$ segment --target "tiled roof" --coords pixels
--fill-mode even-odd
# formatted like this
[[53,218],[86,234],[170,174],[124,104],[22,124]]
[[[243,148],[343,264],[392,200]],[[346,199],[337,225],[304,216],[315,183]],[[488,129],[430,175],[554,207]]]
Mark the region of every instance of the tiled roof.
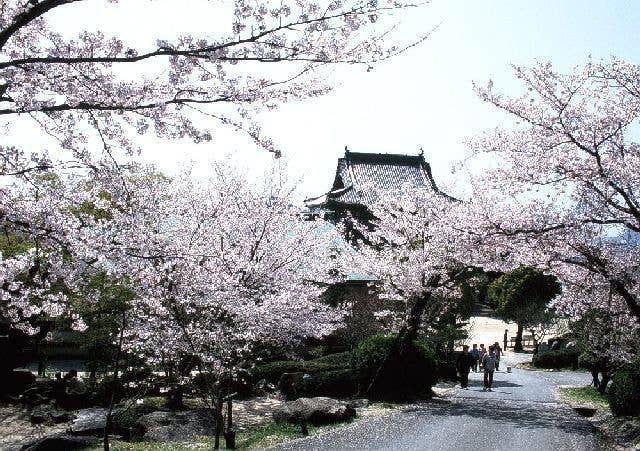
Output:
[[353,204],[370,205],[376,201],[376,191],[386,191],[396,189],[406,184],[414,187],[425,186],[439,192],[432,176],[430,166],[425,160],[422,154],[417,156],[393,154],[359,153],[346,151],[344,157],[338,159],[338,164],[334,181],[331,191],[322,196],[305,200],[306,205],[311,208],[325,205],[330,201],[346,204]]

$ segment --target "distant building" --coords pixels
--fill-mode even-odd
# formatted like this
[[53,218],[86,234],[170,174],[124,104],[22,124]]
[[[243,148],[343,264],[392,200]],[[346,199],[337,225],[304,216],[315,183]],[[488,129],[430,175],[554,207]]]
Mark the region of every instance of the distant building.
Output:
[[[350,217],[354,218],[362,224],[370,226],[373,215],[368,207],[377,201],[378,192],[390,191],[406,185],[413,187],[423,187],[449,197],[440,191],[433,178],[430,165],[426,161],[422,152],[418,155],[388,154],[352,152],[345,148],[344,157],[339,158],[333,183],[331,189],[323,195],[305,199],[305,214],[309,220],[320,217],[336,223]],[[353,346],[363,338],[379,331],[380,327],[373,314],[380,305],[375,288],[375,280],[365,275],[351,274],[345,282],[332,286],[327,293],[334,303],[353,305],[352,312],[347,321],[347,327],[340,338],[346,346]],[[346,221],[346,239],[350,241],[362,237],[355,228],[349,226],[349,221]]]
[[[363,224],[369,224],[373,217],[368,207],[377,201],[377,192],[394,190],[406,185],[413,187],[423,187],[445,195],[438,188],[433,178],[430,165],[426,161],[422,152],[418,155],[367,153],[352,152],[345,148],[344,157],[339,158],[332,187],[327,193],[305,200],[306,213],[310,219],[318,217],[337,222],[345,218],[347,212]],[[347,239],[354,238],[347,235]]]

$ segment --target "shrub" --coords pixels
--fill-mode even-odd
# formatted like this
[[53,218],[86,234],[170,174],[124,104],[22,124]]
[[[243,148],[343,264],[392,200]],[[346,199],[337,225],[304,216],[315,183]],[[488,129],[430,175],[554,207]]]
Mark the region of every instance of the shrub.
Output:
[[414,399],[431,395],[431,388],[436,381],[437,365],[435,353],[425,342],[417,340],[400,355],[397,351],[391,352],[396,345],[397,336],[378,334],[362,340],[353,353],[352,363],[359,383],[360,394],[380,399],[399,400]]
[[572,368],[578,368],[578,359],[580,352],[574,349],[562,349],[558,350],[548,351],[542,354],[535,354],[532,360],[533,367],[549,369]]
[[308,397],[320,396],[337,397],[349,397],[355,395],[358,390],[358,379],[356,373],[351,369],[336,370],[320,372],[312,376],[309,380],[305,381],[302,391],[302,395]]
[[598,364],[598,359],[594,353],[586,351],[579,355],[578,360],[578,366],[582,368],[590,369],[596,368]]
[[299,361],[277,361],[256,366],[252,371],[253,378],[254,382],[264,379],[271,383],[275,384],[279,381],[280,377],[283,373],[303,372],[303,363]]
[[633,360],[614,374],[608,393],[609,397],[609,402],[612,412],[616,415],[640,415],[640,355]]
[[314,375],[322,372],[340,370],[349,368],[350,362],[350,352],[345,352],[324,356],[313,360],[303,361],[279,361],[262,364],[255,367],[252,371],[252,377],[254,382],[264,379],[276,385],[283,373],[293,373],[300,372]]

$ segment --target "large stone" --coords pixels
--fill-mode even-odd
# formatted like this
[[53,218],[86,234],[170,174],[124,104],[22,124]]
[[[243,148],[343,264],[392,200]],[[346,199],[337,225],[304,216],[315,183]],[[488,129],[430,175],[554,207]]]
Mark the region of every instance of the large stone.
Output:
[[40,424],[50,422],[57,424],[70,421],[73,417],[71,413],[61,409],[59,409],[51,405],[38,405],[32,410],[30,416],[30,421],[35,424]]
[[102,435],[106,424],[106,417],[109,409],[104,408],[88,408],[86,409],[82,409],[76,412],[76,418],[72,423],[69,432],[74,435]]
[[22,450],[33,451],[61,451],[83,449],[97,445],[99,443],[99,439],[95,437],[75,436],[62,433],[44,437],[22,446]]
[[49,403],[53,398],[54,387],[55,383],[52,379],[44,378],[37,378],[33,384],[32,384],[21,394],[20,399],[23,403],[30,405],[36,405]]
[[166,442],[175,442],[192,441],[196,436],[212,435],[214,428],[214,420],[211,411],[203,410],[181,411],[157,411],[143,416],[138,419],[137,425],[143,432],[142,438],[147,441]]
[[349,403],[325,397],[315,397],[313,398],[300,398],[294,401],[286,402],[275,410],[273,414],[274,420],[281,422],[286,422],[298,424],[307,423],[318,425],[343,422],[355,417],[356,411]]

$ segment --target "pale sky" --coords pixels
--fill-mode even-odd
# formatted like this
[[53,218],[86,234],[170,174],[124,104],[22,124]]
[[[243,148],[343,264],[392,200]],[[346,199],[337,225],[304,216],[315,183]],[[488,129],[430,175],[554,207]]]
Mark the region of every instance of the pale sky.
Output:
[[[302,176],[301,194],[305,196],[321,195],[331,187],[337,158],[343,155],[345,144],[353,151],[415,154],[423,147],[437,182],[453,193],[465,182],[451,173],[451,166],[465,155],[465,140],[484,129],[500,124],[506,118],[478,100],[472,90],[472,81],[485,82],[491,77],[496,88],[517,93],[518,86],[512,75],[510,63],[527,65],[539,60],[549,60],[562,71],[584,63],[590,55],[596,60],[614,55],[635,63],[640,62],[638,31],[640,24],[640,2],[628,0],[532,0],[528,1],[434,0],[430,6],[413,12],[403,24],[406,35],[428,31],[440,22],[439,27],[427,42],[367,72],[361,67],[344,67],[336,70],[335,77],[339,84],[335,91],[326,97],[284,106],[278,111],[261,114],[261,121],[266,130],[278,143],[289,160],[293,173]],[[215,18],[193,14],[186,17],[177,25],[169,10],[157,9],[152,13],[147,2],[140,1],[137,13],[109,18],[90,1],[74,12],[70,6],[61,18],[65,24],[91,28],[92,23],[110,23],[111,31],[133,34],[144,40],[147,23],[170,30],[203,32],[215,25]],[[197,146],[183,143],[154,143],[144,156],[169,172],[187,159],[204,163],[213,157],[228,153],[236,154],[245,164],[263,165],[270,157],[229,133],[222,133],[215,142]],[[181,0],[191,5],[203,2],[199,0]],[[152,3],[161,6],[167,0]]]

